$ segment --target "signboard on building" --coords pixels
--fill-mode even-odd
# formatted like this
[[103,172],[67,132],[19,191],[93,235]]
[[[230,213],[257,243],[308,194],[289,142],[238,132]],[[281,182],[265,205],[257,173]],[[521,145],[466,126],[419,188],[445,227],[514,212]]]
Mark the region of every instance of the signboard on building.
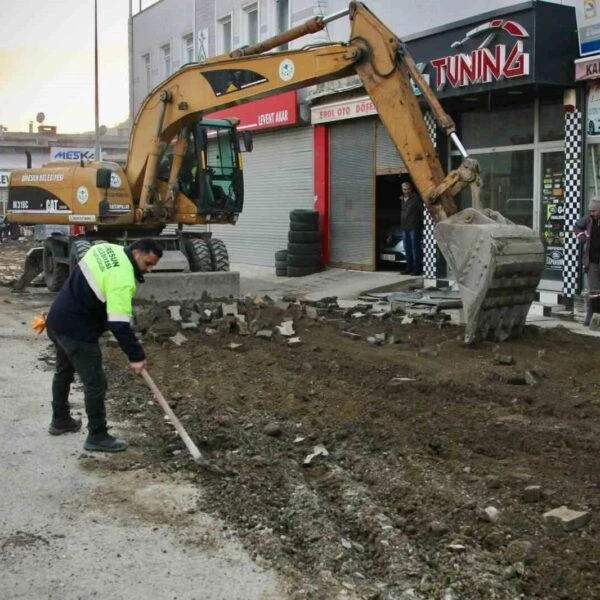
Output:
[[363,117],[377,114],[377,111],[371,99],[367,95],[362,97],[311,107],[311,123],[315,124]]
[[211,113],[205,116],[209,119],[216,119],[234,117],[240,120],[237,130],[256,130],[276,128],[295,124],[299,121],[297,95],[296,91],[289,91],[275,96],[261,99]]
[[583,56],[600,52],[600,0],[576,0],[575,3],[577,27],[580,53]]
[[541,82],[556,85],[571,85],[573,80],[573,67],[568,62],[568,57],[576,58],[577,42],[575,35],[575,12],[573,7],[546,2],[517,5],[520,10],[500,9],[459,24],[446,26],[423,36],[406,39],[408,48],[415,61],[425,64],[424,74],[430,76],[430,86],[440,99]]
[[86,162],[95,160],[95,152],[94,148],[56,147],[50,147],[50,161],[74,161],[79,162],[82,160]]
[[0,188],[4,188],[8,187],[10,171],[6,170],[0,170]]

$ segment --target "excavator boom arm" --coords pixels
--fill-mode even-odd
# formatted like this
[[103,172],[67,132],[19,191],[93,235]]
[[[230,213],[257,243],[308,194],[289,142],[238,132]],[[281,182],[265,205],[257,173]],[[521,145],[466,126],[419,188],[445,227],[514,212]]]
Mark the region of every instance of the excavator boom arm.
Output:
[[338,14],[349,14],[352,26],[350,42],[320,45],[287,52],[264,53],[283,41],[289,41],[323,28],[326,20],[321,18],[311,19],[301,26],[251,47],[234,51],[228,56],[215,57],[203,63],[185,67],[165,81],[150,94],[141,107],[133,127],[126,173],[135,199],[140,197],[142,210],[148,200],[150,187],[154,184],[158,159],[163,147],[188,124],[211,112],[291,89],[296,89],[351,74],[359,76],[376,107],[435,222],[457,212],[449,187],[456,189],[457,176],[444,173],[427,129],[418,100],[413,91],[411,77],[415,77],[440,124],[449,133],[454,132],[454,124],[419,75],[401,40],[361,3],[351,1],[349,9]]

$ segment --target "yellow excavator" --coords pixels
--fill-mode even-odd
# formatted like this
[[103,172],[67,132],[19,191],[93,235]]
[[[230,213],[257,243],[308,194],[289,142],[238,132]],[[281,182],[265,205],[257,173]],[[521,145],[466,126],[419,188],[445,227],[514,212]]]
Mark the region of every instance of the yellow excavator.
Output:
[[[238,135],[235,120],[203,120],[205,114],[265,96],[355,74],[359,76],[436,225],[436,240],[460,289],[466,324],[465,340],[488,339],[503,340],[521,332],[544,266],[543,247],[538,237],[530,228],[516,225],[494,212],[478,210],[479,166],[467,154],[456,134],[456,127],[422,77],[404,43],[361,2],[350,2],[348,8],[332,15],[310,19],[306,23],[260,43],[181,68],[151,92],[140,107],[132,129],[126,167],[102,161],[78,164],[50,163],[41,168],[14,171],[10,176],[8,214],[11,221],[23,224],[54,223],[86,226],[86,236],[50,236],[42,247],[31,252],[21,286],[42,271],[49,289],[59,289],[70,269],[97,238],[124,243],[137,237],[159,234],[166,224],[235,223],[243,207],[243,186],[241,150],[242,135]],[[225,244],[206,235],[185,233],[180,226],[176,235],[160,237],[166,249],[184,255],[191,271],[229,269]],[[434,148],[418,101],[413,90],[414,81],[440,126],[464,156],[460,167],[446,174]],[[288,42],[323,29],[331,21],[348,16],[351,22],[350,41],[310,45],[298,50],[270,52]],[[453,197],[470,185],[475,207],[458,212]]]

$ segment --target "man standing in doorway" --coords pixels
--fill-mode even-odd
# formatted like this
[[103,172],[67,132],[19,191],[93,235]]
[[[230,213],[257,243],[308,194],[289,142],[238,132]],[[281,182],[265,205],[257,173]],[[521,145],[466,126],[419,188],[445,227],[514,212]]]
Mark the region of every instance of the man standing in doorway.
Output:
[[413,185],[409,182],[403,182],[401,186],[402,191],[401,202],[401,227],[403,231],[406,260],[406,273],[413,275],[422,275],[422,241],[423,219],[423,204],[421,199],[414,190]]
[[584,271],[586,276],[588,295],[586,299],[586,309],[584,321],[584,325],[589,326],[592,315],[592,300],[590,296],[600,293],[600,200],[596,198],[592,198],[589,203],[588,214],[580,219],[575,223],[574,230],[578,241],[584,243],[583,262]]

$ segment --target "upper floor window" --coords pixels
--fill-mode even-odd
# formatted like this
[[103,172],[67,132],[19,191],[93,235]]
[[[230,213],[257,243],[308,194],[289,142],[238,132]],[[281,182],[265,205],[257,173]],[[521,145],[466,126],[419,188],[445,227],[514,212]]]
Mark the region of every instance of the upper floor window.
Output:
[[146,93],[151,91],[151,74],[150,55],[151,54],[147,53],[142,56],[143,70],[145,81],[144,80]]
[[194,45],[193,34],[189,34],[182,38],[183,54],[183,64],[190,63],[195,61],[194,50]]
[[258,6],[256,3],[244,8],[244,13],[246,28],[246,43],[249,45],[255,45],[258,41]]
[[221,33],[221,41],[220,41],[222,53],[226,54],[231,52],[232,48],[232,25],[231,16],[227,16],[219,21]]
[[[275,4],[276,8],[276,21],[277,33],[280,33],[289,29],[290,28],[289,5],[289,0],[276,0]],[[286,43],[279,46],[280,50],[288,50],[288,43]]]
[[171,74],[171,49],[170,44],[167,44],[163,46],[162,45],[161,49],[163,61],[163,76],[166,77]]

